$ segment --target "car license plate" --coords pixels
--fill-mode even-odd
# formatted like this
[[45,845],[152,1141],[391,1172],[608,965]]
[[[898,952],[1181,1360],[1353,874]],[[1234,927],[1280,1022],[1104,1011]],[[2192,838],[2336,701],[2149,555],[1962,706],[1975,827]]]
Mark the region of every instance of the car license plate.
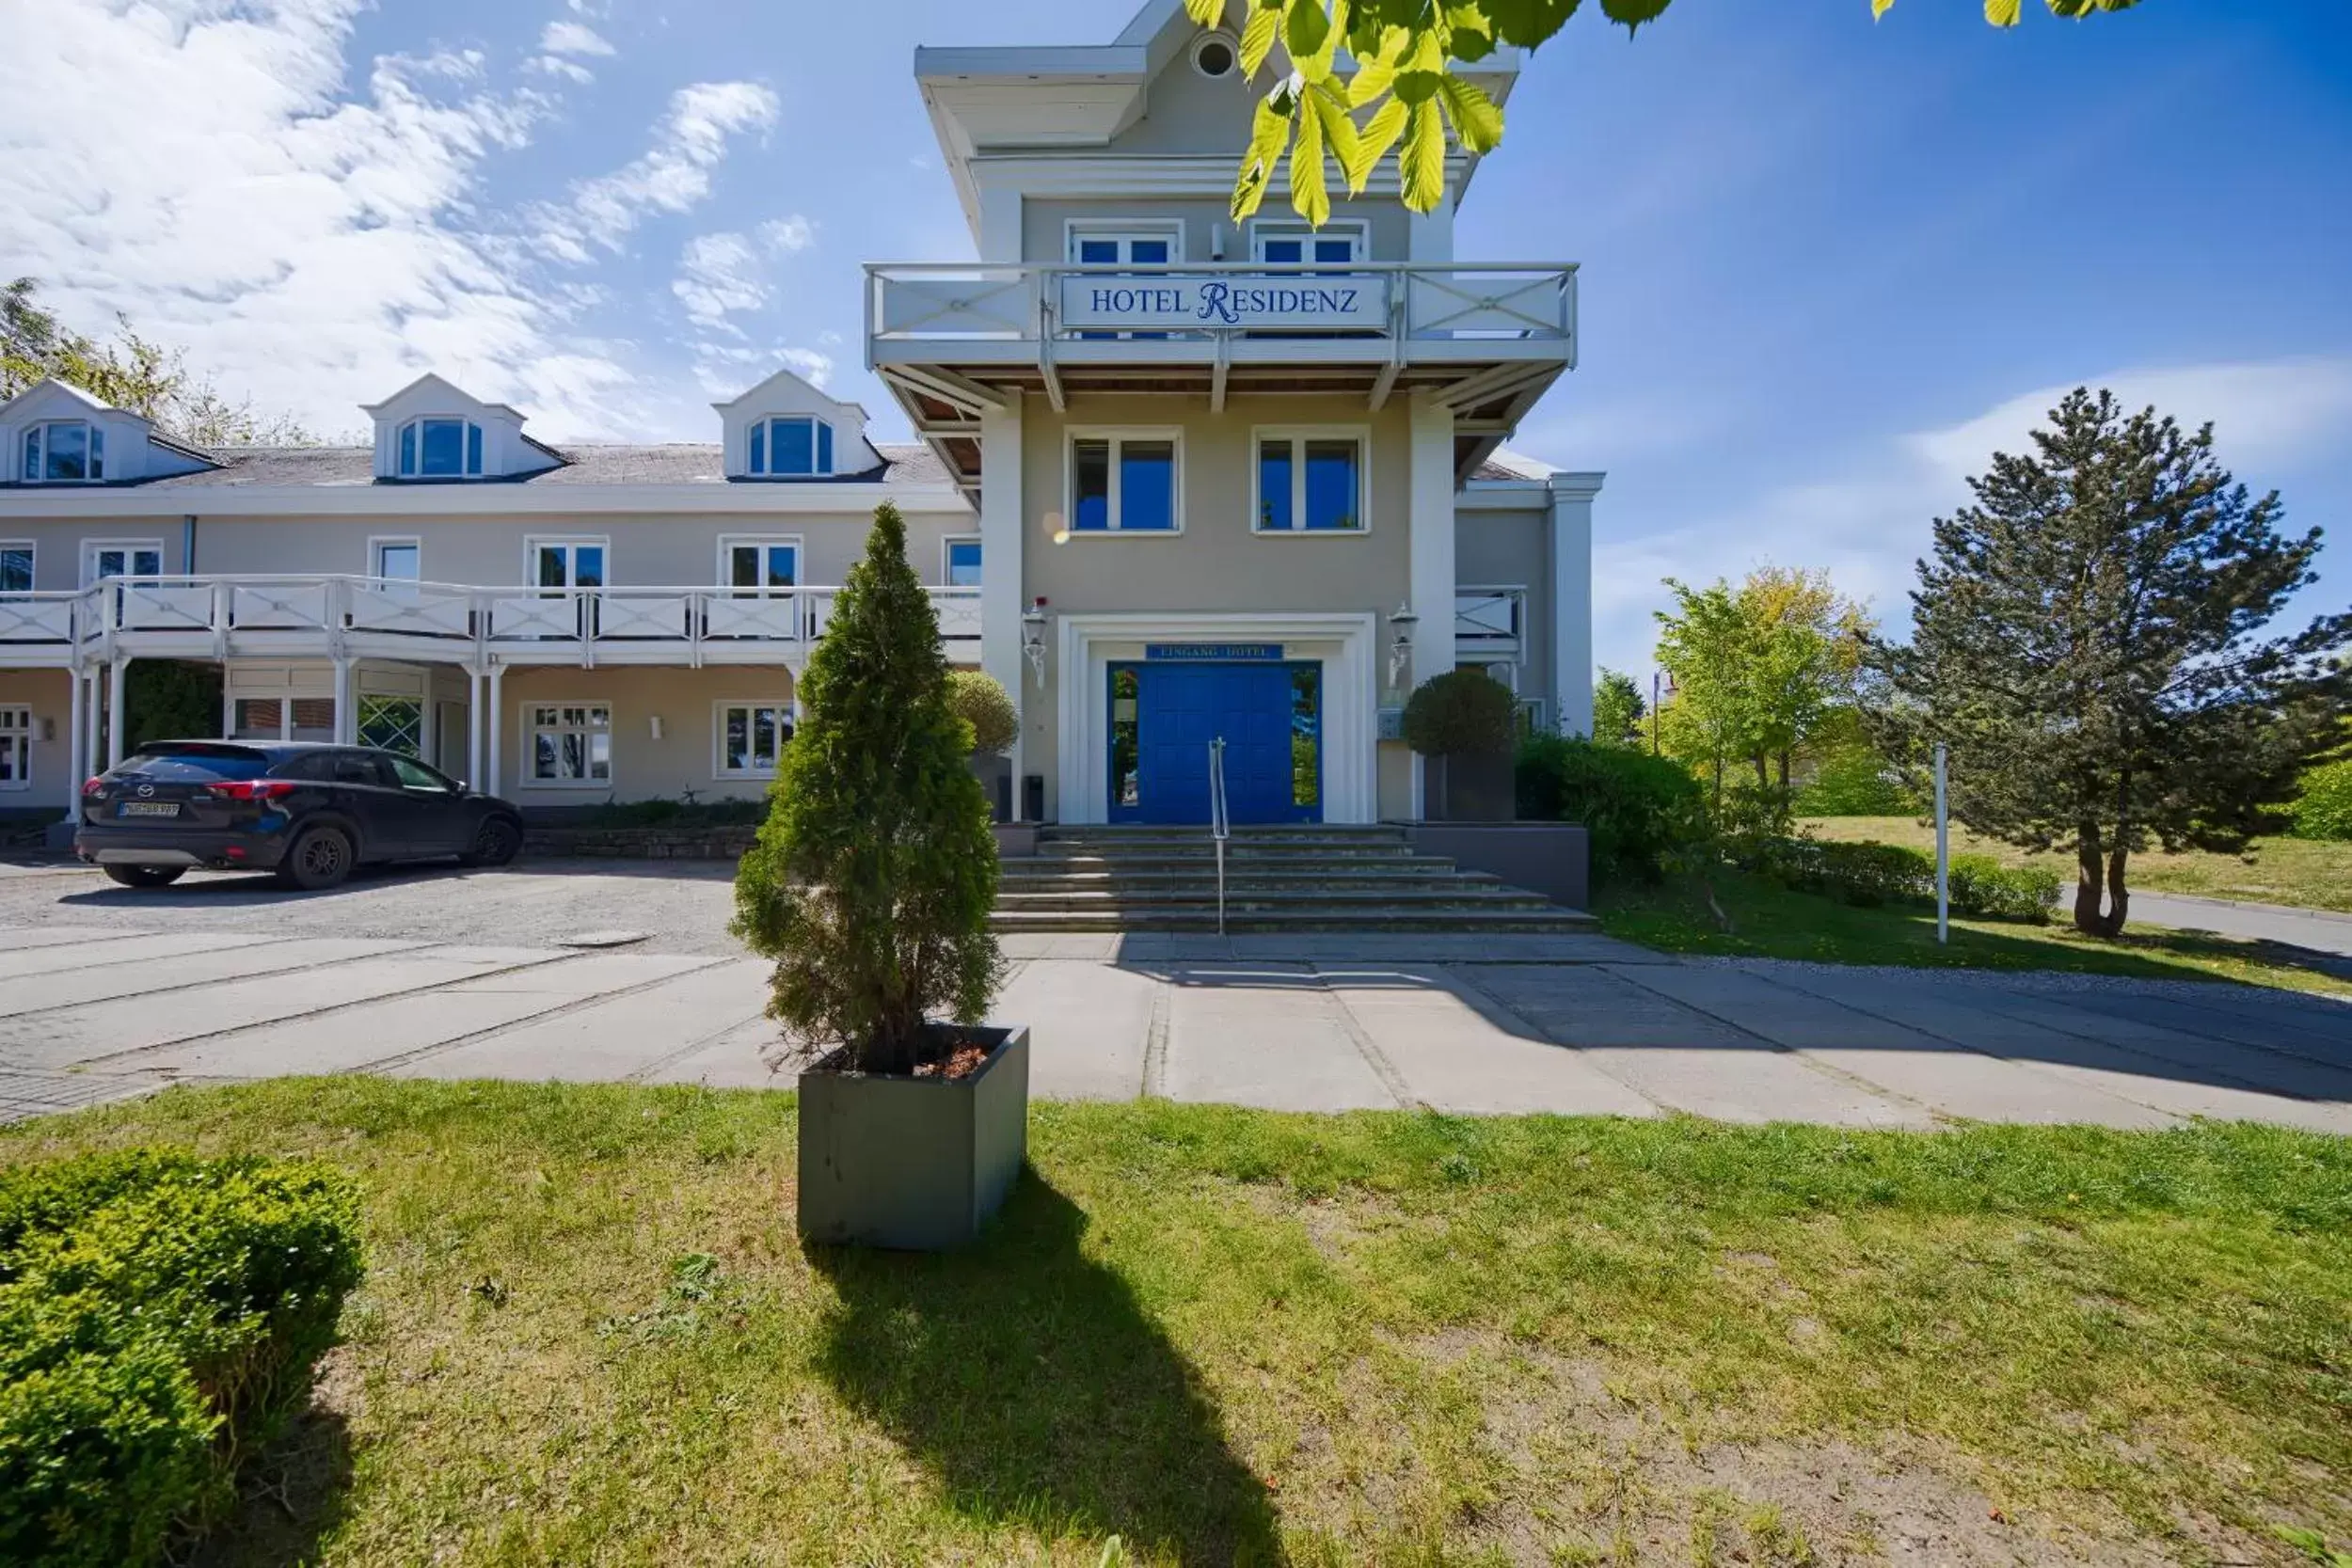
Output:
[[124,801],[119,807],[118,816],[125,817],[176,817],[181,808],[177,802]]

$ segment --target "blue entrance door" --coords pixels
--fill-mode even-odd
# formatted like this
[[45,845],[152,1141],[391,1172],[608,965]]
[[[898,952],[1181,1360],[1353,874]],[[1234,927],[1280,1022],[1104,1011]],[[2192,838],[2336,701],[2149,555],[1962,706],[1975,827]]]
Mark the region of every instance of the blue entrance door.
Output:
[[[1319,821],[1319,666],[1266,663],[1172,663],[1120,666],[1113,673],[1114,749],[1111,819],[1168,824],[1206,824],[1210,818],[1210,746],[1222,736],[1229,813],[1235,824]],[[1133,729],[1123,730],[1121,694],[1132,690]],[[1120,777],[1122,759],[1132,768],[1132,783]],[[1295,734],[1303,737],[1304,751],[1294,744]]]

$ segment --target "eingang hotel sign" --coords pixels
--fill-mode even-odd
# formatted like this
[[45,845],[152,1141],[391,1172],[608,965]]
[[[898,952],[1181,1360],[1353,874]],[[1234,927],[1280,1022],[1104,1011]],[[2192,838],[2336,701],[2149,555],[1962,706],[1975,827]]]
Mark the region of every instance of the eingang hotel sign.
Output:
[[1383,275],[1147,274],[1073,273],[1061,276],[1057,309],[1061,327],[1081,330],[1111,329],[1192,332],[1242,329],[1295,329],[1362,332],[1384,331],[1389,325],[1389,279]]

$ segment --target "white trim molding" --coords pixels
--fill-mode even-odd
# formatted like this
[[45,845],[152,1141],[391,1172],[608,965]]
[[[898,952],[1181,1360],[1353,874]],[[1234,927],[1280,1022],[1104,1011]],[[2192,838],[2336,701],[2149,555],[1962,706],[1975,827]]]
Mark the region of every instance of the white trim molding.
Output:
[[732,770],[725,764],[726,721],[729,709],[773,710],[777,716],[777,758],[780,762],[783,745],[796,730],[799,719],[797,695],[788,697],[735,697],[715,699],[712,705],[711,744],[711,777],[717,782],[771,781],[778,771],[775,762],[763,768],[756,766]]
[[1288,658],[1322,664],[1323,821],[1339,824],[1369,824],[1378,818],[1376,615],[1369,612],[1119,613],[1070,615],[1057,619],[1057,820],[1069,824],[1100,824],[1108,818],[1108,665],[1114,661],[1141,660],[1145,643],[1159,641],[1281,641]]

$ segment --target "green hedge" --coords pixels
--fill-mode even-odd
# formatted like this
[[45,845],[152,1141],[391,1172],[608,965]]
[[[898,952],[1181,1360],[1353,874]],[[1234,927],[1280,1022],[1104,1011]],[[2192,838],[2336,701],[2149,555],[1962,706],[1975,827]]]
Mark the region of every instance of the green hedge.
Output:
[[1704,800],[1698,782],[1680,765],[1645,752],[1557,735],[1536,735],[1522,740],[1517,758],[1517,808],[1521,820],[1570,821],[1585,826],[1590,836],[1590,864],[1595,880],[1658,879],[1667,856],[1703,836]]
[[[1839,842],[1792,837],[1773,842],[1757,856],[1755,868],[1796,890],[1831,897],[1863,908],[1892,903],[1933,903],[1935,895],[1935,860],[1931,853],[1904,847],[1869,842]],[[2053,867],[2008,867],[1990,856],[1971,853],[1950,858],[1949,894],[1952,911],[1965,916],[2046,923],[2062,892],[2062,879]]]
[[2291,807],[2294,819],[2294,837],[2315,840],[2352,840],[2352,759],[2320,765],[2304,772],[2299,795]]
[[234,1499],[237,1470],[308,1401],[315,1361],[333,1343],[342,1301],[362,1274],[357,1196],[343,1179],[317,1165],[240,1160],[204,1161],[175,1152],[128,1151],[0,1172],[0,1561],[54,1568],[157,1562],[175,1530],[215,1521]]

